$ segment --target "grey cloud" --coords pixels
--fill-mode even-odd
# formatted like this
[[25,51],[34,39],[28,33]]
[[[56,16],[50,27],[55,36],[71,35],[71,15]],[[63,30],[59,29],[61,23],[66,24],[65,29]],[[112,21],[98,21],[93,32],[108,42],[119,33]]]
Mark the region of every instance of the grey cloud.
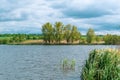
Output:
[[[102,31],[106,30],[107,31],[114,30],[120,31],[120,29],[118,28],[120,21],[119,23],[120,14],[118,13],[120,8],[120,6],[118,6],[119,1],[117,0],[78,0],[70,0],[72,1],[66,0],[1,0],[0,7],[0,27],[6,26],[6,28],[1,30],[7,33],[14,32],[14,33],[18,32],[23,33],[35,33],[40,31],[40,29],[39,28],[31,27],[32,26],[36,26],[41,27],[41,25],[48,21],[53,23],[57,21],[60,21],[67,24],[68,23],[76,25],[81,32],[86,32],[89,27],[87,26],[94,26],[91,28],[93,28],[97,31]],[[116,12],[118,16],[116,17],[111,17],[112,15],[116,15]],[[106,16],[108,15],[110,15],[109,16],[105,18],[100,18]],[[112,20],[107,22],[107,19],[112,19]],[[13,28],[9,28],[10,26],[15,27]],[[24,28],[22,27],[21,29],[21,26],[24,26]],[[92,1],[93,1],[93,3],[89,2]],[[83,2],[84,4],[81,3]],[[4,30],[6,29],[7,31]],[[89,20],[86,20],[87,19]],[[93,19],[95,20],[92,20]],[[98,20],[99,19],[101,20]],[[13,22],[14,21],[16,22]],[[114,22],[115,21],[117,22]]]
[[82,11],[74,9],[67,9],[62,11],[63,13],[66,17],[77,18],[91,18],[102,17],[102,16],[111,14],[113,14],[108,11],[104,10],[100,10],[89,8],[91,9],[87,8],[89,9],[82,10]]
[[13,21],[23,21],[28,19],[28,15],[24,13],[21,13],[20,16],[17,16],[13,14],[8,14],[0,15],[0,22],[4,22]]
[[10,27],[6,27],[5,26],[4,31],[0,31],[0,33],[5,33],[3,34],[8,33],[27,33],[29,34],[34,33],[38,33],[36,34],[40,33],[40,28],[34,27],[30,27],[29,25],[29,29],[27,26],[22,27],[24,26],[20,26],[16,28],[9,26]]

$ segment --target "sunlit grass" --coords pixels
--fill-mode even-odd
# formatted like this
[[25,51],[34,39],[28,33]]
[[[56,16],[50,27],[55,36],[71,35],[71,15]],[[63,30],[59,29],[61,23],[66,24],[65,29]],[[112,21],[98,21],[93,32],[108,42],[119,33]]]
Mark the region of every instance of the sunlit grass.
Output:
[[102,50],[95,50],[90,53],[88,60],[86,60],[86,62],[84,66],[83,66],[81,78],[83,79],[81,80],[120,80],[120,51],[116,49],[106,49]]

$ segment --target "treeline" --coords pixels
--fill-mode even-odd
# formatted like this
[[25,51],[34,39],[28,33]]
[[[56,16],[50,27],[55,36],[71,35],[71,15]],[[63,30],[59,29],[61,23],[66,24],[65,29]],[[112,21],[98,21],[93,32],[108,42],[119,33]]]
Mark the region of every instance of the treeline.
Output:
[[0,44],[12,44],[17,43],[28,40],[37,40],[42,39],[42,35],[38,34],[0,34]]
[[43,39],[45,44],[51,44],[56,43],[54,44],[58,43],[56,44],[61,44],[62,41],[64,41],[68,44],[75,43],[73,42],[78,41],[77,45],[78,44],[120,44],[120,36],[116,35],[112,35],[108,34],[107,35],[103,35],[99,36],[101,35],[96,35],[94,30],[90,28],[90,30],[89,28],[85,36],[83,37],[79,30],[78,30],[76,26],[69,24],[65,25],[61,22],[57,22],[53,25],[50,23],[49,22],[45,23],[42,27],[42,31]]
[[53,26],[52,24],[48,22],[49,23],[45,23],[42,27],[42,33],[44,37],[43,36],[44,41],[47,45],[48,42],[49,44],[53,43],[60,44],[62,40],[63,41],[64,40],[68,43],[73,43],[74,41],[78,41],[80,39],[81,35],[81,34],[78,30],[76,26],[69,24],[65,25],[61,22],[56,22]]
[[112,45],[116,44],[120,44],[120,36],[116,35],[114,35],[108,34],[104,36],[105,45],[106,44],[114,44]]
[[40,43],[43,44],[70,44],[105,44],[109,45],[111,44],[115,45],[116,44],[120,44],[120,35],[113,35],[109,34],[105,35],[96,35],[94,29],[89,28],[86,34],[87,35],[82,35],[76,26],[74,25],[69,24],[65,25],[61,22],[57,22],[53,24],[52,24],[48,22],[44,24],[43,23],[42,30],[42,34],[0,34],[0,44],[18,44],[24,41],[29,40],[41,40],[41,42],[43,39],[43,42]]
[[77,44],[90,44],[95,42],[96,41],[98,42],[102,40],[99,36],[95,35],[95,34],[94,30],[90,28],[87,33],[85,37],[86,38],[83,38],[81,33],[80,32],[77,28],[76,26],[69,24],[65,25],[61,22],[57,22],[53,25],[50,23],[49,22],[45,23],[42,27],[42,33],[45,44],[61,44],[62,41],[66,42],[67,44],[71,44],[77,41]]

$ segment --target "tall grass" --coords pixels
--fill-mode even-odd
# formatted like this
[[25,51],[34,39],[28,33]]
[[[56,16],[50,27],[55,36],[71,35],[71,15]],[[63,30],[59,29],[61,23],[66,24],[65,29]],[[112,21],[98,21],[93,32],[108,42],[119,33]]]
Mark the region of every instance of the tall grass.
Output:
[[88,59],[83,67],[81,76],[82,80],[120,80],[120,51],[116,49],[106,49],[102,50],[95,50],[91,52]]
[[75,63],[76,63],[74,59],[71,60],[65,59],[62,61],[62,66],[63,70],[75,70]]

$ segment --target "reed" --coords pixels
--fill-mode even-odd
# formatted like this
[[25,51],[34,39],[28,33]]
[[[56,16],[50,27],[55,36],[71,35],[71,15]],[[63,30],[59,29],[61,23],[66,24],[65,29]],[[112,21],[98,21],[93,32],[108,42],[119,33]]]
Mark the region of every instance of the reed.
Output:
[[65,70],[74,70],[75,68],[75,63],[76,63],[74,59],[71,60],[65,59],[62,61],[62,68]]
[[81,76],[82,80],[120,80],[120,51],[117,49],[104,49],[102,50],[93,50],[90,54],[88,60],[86,60],[86,62],[82,69],[82,73]]

